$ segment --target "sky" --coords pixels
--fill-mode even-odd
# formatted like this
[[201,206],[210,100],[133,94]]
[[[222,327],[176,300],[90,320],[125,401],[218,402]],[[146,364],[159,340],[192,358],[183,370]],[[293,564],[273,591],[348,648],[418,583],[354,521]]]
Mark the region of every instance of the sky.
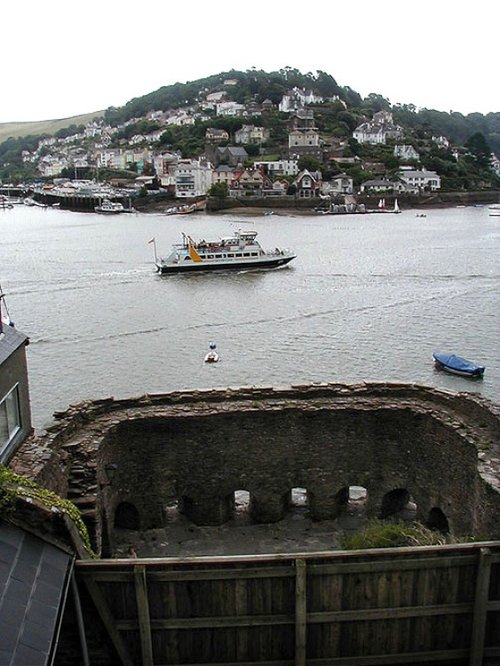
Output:
[[500,1],[480,0],[465,3],[458,0],[359,0],[354,4],[341,0],[316,0],[310,3],[254,0],[250,3],[198,0],[187,2],[152,0],[142,3],[120,0],[27,0],[23,3],[6,0],[1,7],[2,37],[0,41],[1,81],[0,123],[58,119],[124,105],[128,101],[173,83],[191,81],[232,69],[274,71],[290,66],[304,73],[322,70],[333,76],[340,86],[349,86],[364,97],[373,92],[387,97],[392,104],[403,103],[445,111],[490,113],[500,111],[498,73],[500,58]]

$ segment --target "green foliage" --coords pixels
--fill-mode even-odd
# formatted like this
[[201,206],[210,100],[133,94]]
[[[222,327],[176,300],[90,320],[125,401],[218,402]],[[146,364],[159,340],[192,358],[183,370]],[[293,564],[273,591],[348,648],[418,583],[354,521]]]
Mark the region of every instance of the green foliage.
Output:
[[316,171],[320,171],[324,168],[322,162],[311,156],[306,156],[299,157],[298,163],[298,167],[299,171],[306,170],[312,172]]
[[447,542],[445,537],[441,533],[430,530],[417,523],[409,524],[402,522],[391,522],[387,521],[373,520],[369,524],[366,529],[361,532],[348,535],[343,539],[341,547],[346,550],[381,548],[436,545],[442,545]]
[[464,144],[474,158],[476,165],[480,168],[488,168],[490,163],[491,155],[491,150],[482,132],[476,132]]
[[208,195],[212,197],[216,197],[222,199],[226,198],[229,194],[228,185],[224,182],[217,182],[210,187],[208,191]]
[[82,538],[85,548],[91,556],[94,556],[90,545],[90,541],[87,529],[83,521],[79,510],[70,500],[64,499],[59,496],[55,493],[44,488],[35,482],[25,477],[19,476],[7,467],[0,465],[0,517],[8,517],[15,505],[16,498],[26,498],[37,501],[50,510],[68,515],[75,524]]

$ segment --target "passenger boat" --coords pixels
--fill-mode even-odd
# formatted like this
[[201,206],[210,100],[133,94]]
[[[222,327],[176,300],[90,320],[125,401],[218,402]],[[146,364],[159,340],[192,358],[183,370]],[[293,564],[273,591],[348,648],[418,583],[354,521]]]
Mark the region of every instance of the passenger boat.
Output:
[[112,214],[116,214],[125,212],[125,209],[122,203],[118,202],[114,202],[108,199],[104,199],[100,205],[94,207],[95,212],[99,213]]
[[189,236],[182,234],[182,243],[173,245],[172,251],[166,258],[158,257],[156,253],[156,244],[154,239],[150,240],[155,246],[155,262],[157,270],[161,274],[194,272],[214,270],[233,270],[278,268],[287,264],[297,256],[289,250],[276,248],[273,252],[264,250],[256,239],[257,232],[237,230],[232,236],[215,241],[207,241],[203,240],[196,242]]
[[433,357],[438,368],[454,374],[468,377],[479,378],[483,376],[485,370],[485,366],[479,366],[473,362],[456,355],[437,352],[433,352]]

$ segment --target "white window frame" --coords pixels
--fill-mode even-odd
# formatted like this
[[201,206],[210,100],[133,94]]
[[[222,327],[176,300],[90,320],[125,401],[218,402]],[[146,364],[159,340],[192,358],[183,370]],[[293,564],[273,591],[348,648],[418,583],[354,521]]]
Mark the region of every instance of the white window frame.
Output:
[[0,434],[0,452],[5,451],[22,428],[21,419],[19,393],[19,384],[16,384],[0,401]]

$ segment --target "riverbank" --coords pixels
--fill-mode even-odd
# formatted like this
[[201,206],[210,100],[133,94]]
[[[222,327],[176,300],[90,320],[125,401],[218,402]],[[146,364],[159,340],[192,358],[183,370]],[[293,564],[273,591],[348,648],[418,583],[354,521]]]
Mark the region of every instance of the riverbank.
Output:
[[[314,215],[319,207],[328,208],[329,200],[316,198],[306,199],[298,199],[292,196],[282,197],[245,197],[237,198],[229,197],[222,199],[211,197],[207,198],[206,207],[207,212],[221,214],[227,213],[242,215],[260,215],[267,211],[271,211],[275,214],[288,215]],[[458,206],[473,206],[488,205],[500,202],[500,191],[480,191],[476,192],[445,192],[427,193],[419,195],[384,195],[387,210],[393,208],[396,198],[401,210],[417,209],[448,208]],[[173,206],[186,203],[186,199],[179,200],[164,196],[162,193],[156,194],[151,193],[146,197],[141,197],[134,200],[134,208],[140,212],[161,214]],[[368,209],[376,210],[382,194],[362,195],[349,195],[350,199],[358,204],[362,204]],[[344,197],[336,198],[334,203],[344,203]]]

